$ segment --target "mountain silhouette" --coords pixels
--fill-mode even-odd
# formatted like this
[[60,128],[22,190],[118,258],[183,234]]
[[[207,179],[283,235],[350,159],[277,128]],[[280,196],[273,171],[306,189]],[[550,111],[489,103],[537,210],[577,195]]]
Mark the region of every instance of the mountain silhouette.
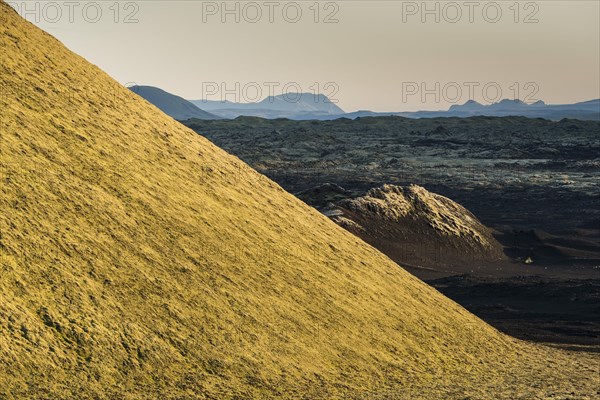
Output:
[[203,110],[190,102],[182,98],[155,87],[149,86],[136,86],[129,87],[129,89],[157,107],[166,114],[177,120],[186,120],[191,118],[204,119],[218,119],[219,117]]
[[225,118],[235,118],[239,116],[252,116],[268,118],[310,119],[342,114],[345,112],[326,96],[322,94],[302,93],[287,93],[287,94],[275,96],[269,96],[259,102],[253,103],[240,103],[225,101],[191,100],[191,102],[199,107],[205,109]]

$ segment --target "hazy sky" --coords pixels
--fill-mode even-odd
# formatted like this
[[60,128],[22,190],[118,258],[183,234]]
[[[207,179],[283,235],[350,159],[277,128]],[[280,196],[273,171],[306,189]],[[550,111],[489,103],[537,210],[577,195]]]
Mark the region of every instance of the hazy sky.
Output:
[[389,1],[304,1],[290,2],[268,1],[215,2],[207,1],[137,1],[57,2],[28,0],[10,2],[22,15],[62,41],[71,49],[103,69],[120,82],[157,86],[188,99],[207,98],[211,100],[249,101],[285,91],[321,92],[338,101],[338,105],[346,110],[406,111],[424,109],[446,109],[450,104],[466,102],[470,97],[482,102],[519,97],[531,101],[542,99],[549,103],[566,103],[600,98],[600,1],[459,1],[423,2]]

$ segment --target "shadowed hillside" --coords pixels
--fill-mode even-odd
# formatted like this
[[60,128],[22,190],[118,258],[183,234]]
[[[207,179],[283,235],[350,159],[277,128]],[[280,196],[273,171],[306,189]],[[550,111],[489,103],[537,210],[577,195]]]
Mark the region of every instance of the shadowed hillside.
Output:
[[239,161],[164,114],[61,45],[58,41],[18,17],[4,2],[0,2],[0,79],[3,89],[0,111],[1,208],[0,341],[0,398],[125,399],[373,398],[444,398],[532,399],[574,393],[581,399],[597,396],[598,359],[526,344],[504,336],[411,275],[377,251]]
[[207,120],[219,119],[219,117],[201,109],[187,100],[158,88],[149,86],[133,86],[129,89],[159,108],[161,111],[175,119],[180,120],[185,120],[193,118],[200,119],[209,119]]

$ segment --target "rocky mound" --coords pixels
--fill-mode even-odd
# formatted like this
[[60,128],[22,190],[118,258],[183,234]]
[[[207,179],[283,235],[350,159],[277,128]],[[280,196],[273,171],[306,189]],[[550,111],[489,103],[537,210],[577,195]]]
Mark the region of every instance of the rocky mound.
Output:
[[359,236],[388,255],[402,265],[432,268],[436,269],[452,267],[460,268],[461,264],[471,264],[477,261],[494,261],[503,258],[502,247],[493,236],[489,228],[485,227],[471,212],[455,202],[445,197],[428,191],[422,187],[414,185],[406,187],[385,185],[369,190],[365,196],[353,199],[343,200],[333,206],[342,213],[332,217],[338,224]]

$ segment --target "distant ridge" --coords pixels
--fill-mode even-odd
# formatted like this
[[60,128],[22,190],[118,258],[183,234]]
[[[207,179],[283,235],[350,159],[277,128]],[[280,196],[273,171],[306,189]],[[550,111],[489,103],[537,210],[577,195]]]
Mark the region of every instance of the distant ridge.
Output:
[[[592,100],[573,104],[549,105],[540,100],[532,104],[528,104],[520,100],[505,99],[489,105],[484,105],[473,100],[469,100],[463,104],[450,106],[448,110],[432,111],[397,112],[377,112],[366,110],[338,114],[318,113],[297,114],[292,116],[278,115],[278,117],[303,120],[333,120],[343,118],[353,119],[367,117],[397,116],[408,118],[424,118],[457,117],[463,118],[477,116],[501,117],[510,116],[519,116],[531,118],[542,118],[557,121],[566,118],[586,120],[600,120],[600,99]],[[268,113],[255,110],[236,110],[234,114],[226,116],[229,118],[246,113],[250,115],[266,118],[272,118]]]
[[473,100],[468,100],[467,102],[462,105],[452,105],[449,109],[449,111],[465,110],[472,111],[477,111],[482,110],[486,107],[485,106],[478,102]]
[[568,118],[590,120],[600,120],[600,99],[572,104],[554,105],[549,105],[541,100],[528,104],[518,99],[504,99],[498,102],[486,105],[470,100],[461,105],[452,105],[448,111],[422,111],[410,113],[398,113],[398,115],[409,117],[425,118],[430,117],[459,117],[482,116],[493,116],[497,117],[510,116],[522,116],[532,118],[543,118],[553,120],[559,120],[564,118]]
[[226,101],[191,100],[191,102],[197,106],[212,112],[225,118],[235,118],[239,116],[252,116],[272,119],[277,118],[302,119],[310,119],[342,114],[345,112],[340,108],[326,96],[322,94],[302,93],[288,93],[284,95],[272,96],[267,97],[259,102],[251,103],[238,103]]
[[354,119],[360,117],[398,116],[409,118],[466,117],[477,116],[490,116],[494,117],[513,116],[522,116],[530,118],[543,118],[556,121],[566,118],[589,120],[600,120],[600,99],[596,99],[572,104],[558,104],[552,105],[540,100],[530,104],[518,99],[504,99],[486,106],[474,100],[469,100],[462,104],[451,105],[448,110],[433,111],[389,112],[377,112],[366,110],[362,110],[346,113],[322,94],[316,96],[310,93],[295,94],[291,93],[285,96],[281,95],[268,97],[256,103],[237,103],[229,101],[195,100],[189,100],[195,105],[205,110],[210,111],[223,118],[232,119],[242,116],[262,117],[267,119],[284,118],[295,120],[333,120],[341,118]]
[[180,97],[167,92],[159,88],[148,86],[131,86],[129,89],[154,105],[166,114],[177,120],[185,120],[193,118],[202,119],[219,119],[219,117],[201,109],[190,102]]

